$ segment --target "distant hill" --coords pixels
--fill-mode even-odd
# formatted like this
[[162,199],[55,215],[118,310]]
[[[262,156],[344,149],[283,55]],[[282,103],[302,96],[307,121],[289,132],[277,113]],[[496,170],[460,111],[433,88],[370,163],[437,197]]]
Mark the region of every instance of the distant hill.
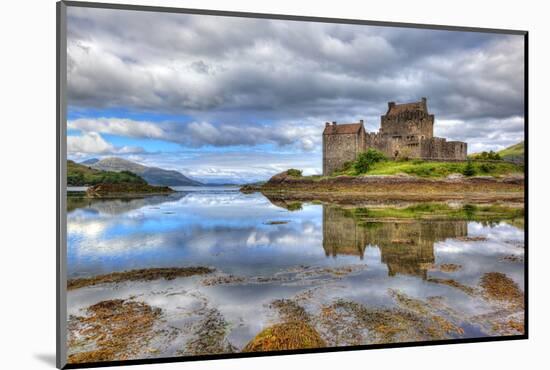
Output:
[[80,162],[80,164],[88,165],[88,166],[96,163],[100,160],[96,158],[93,158]]
[[75,163],[74,161],[68,160],[67,163],[67,186],[91,186],[99,184],[118,184],[122,183],[141,184],[141,185],[146,184],[145,180],[136,174],[126,171],[118,172],[106,171],[92,168],[82,164]]
[[520,162],[524,162],[524,141],[521,141],[521,142],[514,145],[508,147],[498,152],[498,153],[503,159],[507,160]]
[[498,153],[499,159],[514,162],[521,164],[524,162],[524,142],[522,141],[518,143],[496,152],[491,151],[489,152],[475,153],[468,155],[468,158],[473,159],[494,159],[490,157]]
[[97,161],[89,165],[92,168],[101,170],[118,172],[125,171],[129,171],[138,175],[144,179],[151,185],[176,186],[202,186],[203,184],[187,177],[177,171],[164,169],[156,167],[150,167],[124,159],[115,157],[109,157]]

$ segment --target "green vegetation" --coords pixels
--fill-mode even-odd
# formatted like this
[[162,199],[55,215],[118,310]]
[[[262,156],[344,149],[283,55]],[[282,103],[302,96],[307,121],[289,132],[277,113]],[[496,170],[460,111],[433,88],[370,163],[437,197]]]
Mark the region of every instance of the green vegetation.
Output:
[[365,152],[359,154],[357,158],[352,167],[356,174],[361,174],[366,173],[374,164],[388,160],[383,153],[379,151],[372,148],[370,148]]
[[289,176],[294,177],[302,177],[302,170],[298,170],[298,169],[291,168],[286,171]]
[[297,211],[302,210],[303,207],[302,202],[291,202],[286,205],[286,209],[290,211]]
[[473,165],[471,160],[468,160],[466,165],[462,172],[463,175],[469,177],[474,176],[476,173],[476,171]]
[[123,183],[140,184],[147,184],[145,180],[139,176],[131,172],[127,171],[116,172],[99,170],[76,163],[68,159],[67,164],[67,184],[70,186],[90,186],[100,184],[119,184]]
[[[404,173],[409,175],[428,178],[436,178],[445,177],[451,174],[463,174],[467,176],[499,176],[517,173],[523,173],[524,169],[523,165],[503,161],[499,162],[487,162],[474,160],[461,162],[443,162],[416,160],[397,161],[386,160],[378,162],[371,165],[366,173],[368,175],[395,175]],[[355,176],[362,174],[357,172],[354,165],[355,162],[352,162],[340,171],[335,172],[334,176],[344,175]]]
[[485,160],[502,160],[502,158],[500,154],[491,150],[491,151],[488,152],[486,151],[468,156],[472,159]]
[[477,160],[503,160],[519,162],[523,162],[524,158],[524,141],[518,143],[497,152],[492,151],[486,152],[476,153],[469,155],[469,158]]
[[524,217],[524,208],[517,208],[494,204],[492,205],[478,205],[466,204],[461,207],[452,207],[444,203],[421,203],[402,208],[356,208],[348,211],[351,216],[360,220],[379,219],[384,218],[407,219],[434,219],[457,220],[488,221],[497,219],[501,220],[506,219],[516,219]]
[[524,143],[523,141],[519,143],[511,146],[500,151],[498,153],[503,159],[510,160],[518,160],[523,161],[524,159]]

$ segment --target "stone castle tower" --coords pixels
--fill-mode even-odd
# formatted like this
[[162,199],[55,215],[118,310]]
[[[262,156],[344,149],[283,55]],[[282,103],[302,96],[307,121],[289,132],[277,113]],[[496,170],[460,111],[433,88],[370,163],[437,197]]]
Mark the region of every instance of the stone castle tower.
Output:
[[362,119],[358,123],[344,124],[338,124],[334,122],[326,122],[323,134],[323,175],[330,175],[335,171],[341,168],[347,162],[355,160],[358,154],[365,151],[369,148],[373,148],[382,152],[389,158],[413,158],[433,160],[465,160],[467,155],[467,146],[466,142],[451,141],[433,136],[434,120],[434,115],[428,113],[427,98],[422,98],[420,102],[401,104],[389,101],[387,113],[381,116],[381,125],[378,133],[365,132]]

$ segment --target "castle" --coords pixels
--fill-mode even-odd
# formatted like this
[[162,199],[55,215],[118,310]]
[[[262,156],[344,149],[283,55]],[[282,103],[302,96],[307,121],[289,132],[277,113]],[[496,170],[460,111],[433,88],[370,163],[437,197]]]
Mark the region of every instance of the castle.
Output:
[[330,175],[335,171],[341,169],[345,163],[356,159],[358,154],[372,148],[379,150],[391,159],[406,158],[413,158],[435,160],[466,160],[467,152],[467,143],[457,141],[447,141],[446,138],[433,137],[434,115],[428,113],[426,97],[419,102],[400,104],[389,102],[386,114],[381,116],[381,125],[378,133],[366,132],[362,120],[357,123],[345,124],[337,124],[337,122],[326,122],[323,134],[323,175]]

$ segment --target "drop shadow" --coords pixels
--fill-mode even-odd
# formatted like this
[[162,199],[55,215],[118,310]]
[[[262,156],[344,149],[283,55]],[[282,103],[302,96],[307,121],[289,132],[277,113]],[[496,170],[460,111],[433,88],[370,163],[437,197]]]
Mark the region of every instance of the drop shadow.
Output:
[[52,367],[56,367],[56,355],[52,353],[42,353],[40,354],[34,354],[34,356],[35,358],[43,363]]

